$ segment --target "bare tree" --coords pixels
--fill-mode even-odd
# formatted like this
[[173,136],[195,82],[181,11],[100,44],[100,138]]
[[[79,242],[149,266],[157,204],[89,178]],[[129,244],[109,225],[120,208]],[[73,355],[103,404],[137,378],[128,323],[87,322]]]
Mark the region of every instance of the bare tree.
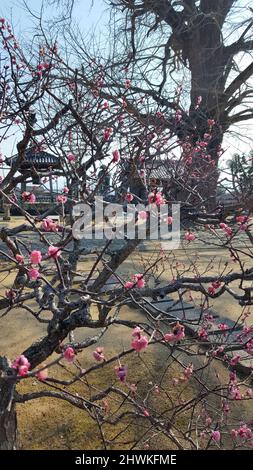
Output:
[[[138,273],[133,266],[126,272],[124,263],[133,255],[141,241],[138,237],[130,238],[125,230],[120,247],[116,250],[111,239],[103,241],[102,246],[91,246],[81,237],[88,221],[75,211],[77,203],[85,204],[91,211],[91,226],[95,221],[95,197],[105,176],[110,173],[116,188],[118,171],[124,178],[129,167],[146,192],[140,202],[146,205],[142,211],[135,210],[131,224],[135,227],[143,220],[147,219],[147,232],[150,238],[152,213],[158,213],[158,227],[165,215],[158,211],[166,202],[166,194],[152,187],[141,171],[145,153],[150,161],[174,148],[174,128],[167,129],[165,118],[154,110],[148,100],[137,100],[138,92],[126,77],[122,80],[111,72],[119,65],[109,58],[92,57],[71,32],[72,41],[69,49],[57,43],[42,30],[38,41],[24,48],[19,44],[8,22],[1,19],[1,33],[3,44],[0,99],[2,142],[19,129],[20,140],[17,145],[17,159],[0,184],[0,195],[23,215],[25,222],[13,228],[3,227],[0,231],[1,247],[0,254],[6,262],[1,269],[2,274],[15,273],[14,280],[0,300],[1,321],[7,322],[15,308],[27,312],[43,327],[41,338],[33,338],[30,345],[16,357],[0,356],[0,449],[13,449],[17,447],[16,405],[46,397],[65,401],[89,415],[99,429],[102,449],[114,444],[119,447],[121,436],[128,448],[143,448],[155,436],[178,449],[251,446],[253,432],[251,419],[235,418],[230,410],[239,399],[241,404],[252,399],[251,368],[241,364],[241,356],[248,361],[253,355],[252,327],[248,320],[251,291],[247,284],[253,280],[250,222],[248,218],[239,220],[236,228],[232,228],[224,221],[219,224],[219,216],[199,210],[203,201],[198,185],[194,188],[189,184],[189,193],[197,199],[196,212],[187,211],[195,226],[182,234],[186,260],[188,245],[193,246],[198,240],[224,250],[226,257],[218,260],[215,273],[210,262],[205,270],[199,267],[197,253],[188,265],[178,262],[175,252],[152,249],[149,257],[140,256],[140,269]],[[50,149],[60,161],[59,175],[65,177],[67,184],[60,191],[54,204],[43,214],[31,215],[17,197],[17,185],[25,179],[30,182],[33,176],[42,178],[38,168],[32,166],[24,175],[19,172],[29,147]],[[240,308],[236,321],[230,327],[210,311],[210,302],[228,294]],[[129,346],[111,355],[100,345],[103,338],[116,325],[124,327],[129,338]],[[143,359],[144,352],[154,347],[166,352],[164,367],[157,370]],[[183,153],[173,178],[180,185],[187,185],[186,176],[181,174],[192,154],[192,147],[187,147],[184,142]],[[113,234],[117,228],[114,208],[108,206],[103,221]],[[40,381],[44,387],[27,391],[16,388],[31,377]],[[125,318],[124,307],[138,308],[143,315],[143,322]],[[135,426],[139,419],[144,426],[127,443],[123,433],[131,426]],[[190,298],[197,310],[197,317],[188,316],[184,301]],[[208,378],[214,366],[222,368],[223,374],[210,384]],[[119,196],[127,202],[138,196],[125,187]],[[94,385],[94,374],[98,377],[102,370],[108,374],[106,383]],[[58,211],[68,215],[61,224],[54,222],[50,216]],[[168,391],[168,380],[180,389],[175,399]],[[20,199],[36,205],[35,194],[27,192]],[[82,365],[82,350],[93,361],[87,368]],[[92,257],[92,265],[87,272],[80,272],[84,262]],[[197,226],[204,226],[212,241],[197,232]],[[242,246],[237,247],[238,232],[245,235]],[[20,236],[29,232],[31,245]],[[80,384],[80,393],[73,392],[73,384]],[[166,214],[166,225],[172,225],[171,215]],[[76,223],[79,227],[79,236],[73,236]],[[138,370],[144,362],[145,369],[141,377]],[[242,378],[237,378],[236,369],[244,373]],[[187,395],[190,385],[194,387],[194,393]],[[116,429],[115,437],[110,437],[110,429]],[[168,302],[165,311],[160,300]],[[56,375],[59,370],[66,372],[65,376]],[[76,337],[76,331],[81,331],[81,339]],[[134,383],[129,377],[134,370]],[[51,168],[43,177],[50,177]],[[101,161],[105,167],[101,173]]]
[[[252,118],[252,88],[249,83],[253,73],[251,54],[253,46],[252,39],[252,10],[249,2],[236,0],[215,1],[211,0],[196,1],[138,0],[116,0],[108,2],[115,14],[113,18],[114,23],[113,33],[121,38],[116,47],[121,55],[129,58],[129,72],[132,76],[133,84],[137,83],[144,93],[149,94],[161,109],[173,112],[175,108],[175,102],[171,99],[171,84],[175,83],[183,87],[183,99],[180,103],[185,109],[189,108],[189,113],[181,113],[180,120],[176,125],[178,137],[195,145],[197,141],[203,140],[203,136],[210,132],[210,120],[214,122],[207,150],[214,160],[217,168],[224,133],[228,131],[231,126]],[[209,179],[209,194],[215,191],[218,176]],[[201,165],[198,161],[195,166]]]

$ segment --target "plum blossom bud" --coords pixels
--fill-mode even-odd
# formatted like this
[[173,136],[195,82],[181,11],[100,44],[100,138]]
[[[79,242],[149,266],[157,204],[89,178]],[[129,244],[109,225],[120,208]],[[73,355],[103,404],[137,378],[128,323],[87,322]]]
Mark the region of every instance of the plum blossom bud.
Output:
[[117,150],[115,150],[112,152],[113,158],[112,162],[113,161],[115,163],[117,163],[120,159],[120,154],[119,150],[115,149]]
[[39,276],[40,278],[40,274],[38,270],[34,268],[31,268],[28,272],[28,277],[32,280],[37,280],[38,278]]
[[214,430],[213,432],[212,430],[211,436],[212,440],[217,441],[215,442],[219,442],[221,438],[221,435],[219,430]]
[[28,192],[23,192],[21,196],[23,201],[28,202],[32,204],[36,202],[36,198],[35,194]]
[[41,252],[38,250],[33,250],[30,255],[30,262],[33,264],[37,264],[41,263],[42,257]]
[[74,360],[75,356],[75,352],[73,348],[69,346],[69,347],[66,348],[63,354],[64,359],[68,360],[67,361],[67,362],[72,363]]
[[100,361],[105,360],[105,357],[103,352],[104,350],[105,349],[101,347],[97,347],[95,351],[93,351],[93,354],[92,352],[94,358],[99,362]]
[[59,247],[51,246],[48,249],[48,255],[53,258],[57,258],[61,255],[61,251]]
[[128,370],[127,366],[121,365],[120,366],[116,366],[115,368],[115,372],[120,381],[124,383],[125,382]]

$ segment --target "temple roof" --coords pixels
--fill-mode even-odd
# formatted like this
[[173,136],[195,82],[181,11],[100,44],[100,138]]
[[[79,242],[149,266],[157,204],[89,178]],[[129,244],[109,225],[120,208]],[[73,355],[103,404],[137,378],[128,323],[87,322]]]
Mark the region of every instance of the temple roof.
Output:
[[173,173],[173,169],[175,172],[176,165],[179,163],[175,160],[162,160],[158,159],[153,162],[146,164],[146,168],[149,179],[150,178],[163,180],[170,179]]
[[[60,160],[57,156],[44,151],[45,150],[38,150],[33,147],[31,147],[25,150],[25,158],[20,165],[20,169],[28,169],[34,167],[41,170],[44,169],[48,169],[49,167],[56,168],[61,168]],[[18,160],[18,154],[6,159],[7,163],[11,166]]]

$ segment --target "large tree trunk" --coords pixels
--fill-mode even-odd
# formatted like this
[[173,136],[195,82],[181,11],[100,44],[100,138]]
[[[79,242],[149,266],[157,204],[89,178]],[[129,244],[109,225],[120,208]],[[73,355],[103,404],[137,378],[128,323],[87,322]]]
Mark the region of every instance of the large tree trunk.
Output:
[[[184,132],[185,136],[194,144],[199,141],[204,139],[204,135],[210,133],[210,129],[208,125],[208,119],[212,119],[216,122],[212,128],[211,135],[212,135],[207,148],[207,152],[215,163],[214,167],[208,170],[208,165],[200,161],[196,163],[202,180],[199,186],[199,193],[206,201],[206,208],[211,211],[216,205],[216,191],[218,179],[218,164],[221,147],[225,130],[223,126],[222,117],[223,111],[220,105],[221,99],[224,93],[225,85],[224,75],[227,59],[224,54],[224,49],[219,26],[214,18],[204,17],[194,19],[196,23],[193,27],[191,36],[184,45],[185,53],[188,58],[191,75],[191,102],[189,116],[189,122]],[[202,101],[198,104],[198,97],[201,97]]]
[[10,366],[7,359],[3,357],[0,357],[0,424],[0,450],[15,450],[17,443],[17,419],[16,414],[15,403],[13,399],[15,387],[16,382],[15,377],[10,375]]

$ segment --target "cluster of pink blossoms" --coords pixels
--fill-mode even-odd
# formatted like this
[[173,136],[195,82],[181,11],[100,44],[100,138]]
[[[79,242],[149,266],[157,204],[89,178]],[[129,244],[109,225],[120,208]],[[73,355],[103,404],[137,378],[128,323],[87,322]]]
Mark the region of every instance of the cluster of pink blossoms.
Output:
[[249,355],[253,356],[253,339],[251,339],[246,343],[245,348],[248,354],[251,354]]
[[236,217],[236,221],[240,224],[239,229],[242,231],[244,231],[248,229],[249,216],[248,218],[248,216],[240,215]]
[[67,202],[67,197],[64,195],[57,195],[56,200],[58,202],[64,204]]
[[165,201],[163,195],[159,192],[151,192],[148,196],[148,202],[151,204],[161,205],[165,204]]
[[131,345],[135,350],[135,351],[139,352],[144,349],[148,346],[148,339],[146,336],[142,335],[143,330],[140,329],[142,328],[137,327],[133,330],[132,337],[134,338],[132,341]]
[[45,70],[48,70],[50,68],[50,64],[47,62],[43,62],[37,65],[37,69],[36,74],[39,79],[42,78],[43,74],[44,69]]
[[193,232],[187,231],[184,236],[184,239],[190,242],[190,241],[194,241],[196,238],[195,234],[191,233]]
[[189,364],[188,367],[187,365],[183,371],[183,375],[179,376],[179,378],[174,377],[172,380],[173,385],[176,386],[180,383],[188,381],[191,377],[193,373],[193,364]]
[[229,375],[229,398],[233,400],[241,400],[242,398],[241,392],[237,384],[237,379],[236,372],[232,371],[231,371]]
[[234,439],[239,438],[243,439],[244,440],[250,440],[251,445],[253,448],[253,432],[247,424],[241,424],[238,429],[232,429],[231,431],[231,435]]
[[145,281],[143,277],[143,274],[136,274],[132,277],[132,281],[127,281],[124,286],[126,289],[130,289],[134,287],[141,288],[145,287]]
[[206,340],[208,336],[208,332],[206,328],[202,327],[198,330],[198,335],[199,339],[201,339]]
[[221,286],[221,282],[217,280],[212,282],[210,287],[208,289],[208,293],[212,295],[214,295],[219,287]]
[[171,333],[168,333],[164,335],[164,340],[167,342],[177,342],[182,340],[185,336],[185,327],[178,322],[177,322],[173,329]]
[[222,222],[221,224],[220,222],[220,227],[228,237],[232,236],[232,232],[233,234],[232,230],[226,223]]
[[31,366],[29,361],[28,360],[24,355],[20,355],[15,359],[11,365],[12,368],[17,370],[17,372],[18,376],[22,377],[26,377],[28,373],[30,366]]
[[239,355],[237,355],[233,357],[232,358],[230,361],[230,365],[234,366],[240,362],[241,356]]
[[21,196],[23,201],[27,202],[32,204],[36,202],[36,198],[35,194],[28,192],[23,192]]
[[[41,251],[37,250],[33,250],[30,254],[30,263],[33,265],[37,265],[41,263],[42,259],[42,255]],[[61,255],[61,251],[59,247],[51,246],[48,249],[48,254],[47,252],[48,257],[51,257],[55,259],[59,257]],[[31,280],[37,280],[40,275],[39,271],[33,266],[28,270],[28,275]],[[23,256],[21,255],[16,255],[16,258],[18,262],[23,262],[24,260]]]
[[61,251],[59,247],[51,246],[48,249],[48,256],[54,258],[54,259],[58,258],[61,254]]
[[[38,250],[33,250],[30,254],[30,260],[31,264],[36,265],[40,264],[42,260],[42,255],[40,251]],[[40,275],[38,269],[31,267],[28,272],[28,277],[32,280],[37,280]]]
[[41,226],[41,229],[47,232],[57,232],[59,230],[59,226],[50,218],[45,218],[47,219],[43,219]]

